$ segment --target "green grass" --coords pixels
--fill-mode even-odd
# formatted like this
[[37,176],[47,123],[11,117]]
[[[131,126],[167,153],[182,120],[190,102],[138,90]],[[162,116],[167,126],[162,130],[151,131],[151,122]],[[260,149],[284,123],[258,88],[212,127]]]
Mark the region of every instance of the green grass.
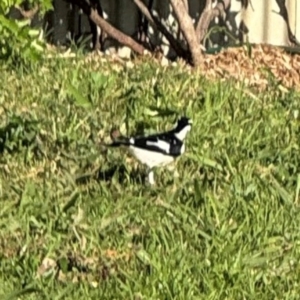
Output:
[[[0,102],[0,299],[269,299],[299,299],[300,261],[300,211],[299,207],[300,171],[299,152],[300,124],[295,112],[300,109],[299,92],[282,93],[271,79],[268,91],[258,93],[236,82],[213,82],[179,67],[164,68],[146,61],[137,63],[132,69],[113,63],[99,62],[85,63],[79,59],[52,59],[35,66],[11,71],[1,64]],[[125,151],[118,149],[102,149],[100,142],[109,140],[109,132],[113,126],[119,126],[124,134],[169,129],[180,114],[186,114],[194,120],[194,126],[187,139],[187,152],[175,165],[180,177],[174,179],[171,171],[157,169],[155,175],[157,186],[149,188],[143,184],[144,170]]]

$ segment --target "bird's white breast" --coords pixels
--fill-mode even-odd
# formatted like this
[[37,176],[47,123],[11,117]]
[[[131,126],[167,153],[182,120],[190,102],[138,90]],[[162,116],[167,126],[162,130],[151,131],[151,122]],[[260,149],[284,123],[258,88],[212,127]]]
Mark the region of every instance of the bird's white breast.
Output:
[[171,156],[162,154],[162,153],[157,152],[139,148],[130,145],[130,149],[133,155],[142,163],[146,165],[150,168],[166,165],[174,161],[174,158]]
[[185,138],[187,134],[191,129],[191,125],[188,125],[186,126],[180,131],[176,133],[175,134],[175,135],[179,140],[183,141]]

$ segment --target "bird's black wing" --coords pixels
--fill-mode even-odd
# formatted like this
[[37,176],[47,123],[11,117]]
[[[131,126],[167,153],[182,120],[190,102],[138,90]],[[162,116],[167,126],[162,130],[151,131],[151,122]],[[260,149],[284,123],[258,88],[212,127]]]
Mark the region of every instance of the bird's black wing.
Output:
[[164,154],[168,154],[169,150],[167,146],[169,146],[168,145],[164,143],[164,144],[161,143],[157,136],[153,135],[154,136],[140,137],[135,137],[133,141],[132,146],[146,150],[160,153]]
[[133,146],[144,149],[150,151],[157,152],[172,156],[177,156],[181,154],[181,152],[182,142],[170,131],[171,132],[161,133],[144,137],[138,137],[134,138],[134,141]]
[[176,137],[172,131],[168,132],[159,134],[158,137],[161,140],[163,140],[169,143],[170,145],[170,150],[169,155],[177,157],[175,156],[177,156],[181,155],[181,151],[183,143],[183,142]]

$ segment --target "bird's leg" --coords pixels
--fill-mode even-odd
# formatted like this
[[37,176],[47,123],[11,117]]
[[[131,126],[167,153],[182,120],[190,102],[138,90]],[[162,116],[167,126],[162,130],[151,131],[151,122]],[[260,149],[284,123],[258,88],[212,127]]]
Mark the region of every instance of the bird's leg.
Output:
[[155,184],[154,177],[154,173],[153,169],[149,169],[148,172],[148,181],[150,185],[154,185]]
[[168,171],[173,172],[173,177],[174,177],[178,178],[179,176],[179,174],[176,168],[176,165],[174,164],[170,164],[172,165],[168,165],[167,168]]

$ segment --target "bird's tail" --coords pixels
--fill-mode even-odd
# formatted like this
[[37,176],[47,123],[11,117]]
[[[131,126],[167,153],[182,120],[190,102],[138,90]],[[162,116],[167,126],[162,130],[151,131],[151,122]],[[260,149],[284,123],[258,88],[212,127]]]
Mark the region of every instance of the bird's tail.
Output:
[[110,133],[110,138],[111,136],[112,143],[108,144],[104,143],[100,143],[104,146],[109,147],[113,147],[128,146],[132,145],[133,139],[125,136],[124,136],[120,133],[119,129],[115,128],[113,128]]
[[113,141],[113,142],[109,144],[105,144],[105,146],[110,147],[115,147],[126,146],[130,146],[131,144],[130,139],[125,137],[124,137],[117,139]]

